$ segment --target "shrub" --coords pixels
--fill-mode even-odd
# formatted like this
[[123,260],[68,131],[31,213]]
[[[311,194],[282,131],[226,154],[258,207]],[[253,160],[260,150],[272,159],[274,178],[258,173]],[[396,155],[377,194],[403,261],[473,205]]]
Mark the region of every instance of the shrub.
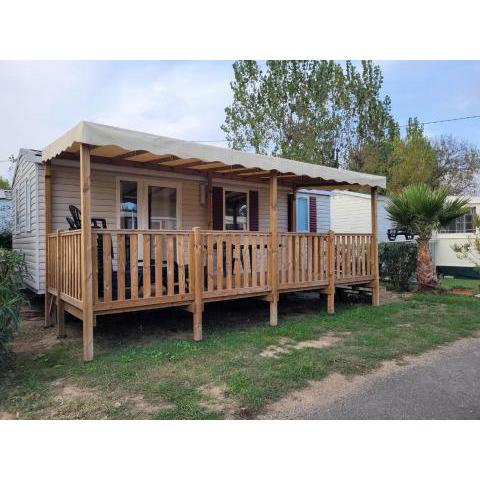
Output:
[[12,245],[12,233],[8,231],[4,230],[5,231],[0,231],[0,248],[2,248],[11,249]]
[[383,242],[379,244],[379,261],[380,277],[385,280],[389,281],[393,288],[403,290],[408,290],[410,282],[416,271],[417,244],[414,242]]
[[0,365],[4,362],[8,353],[8,343],[18,328],[19,324],[22,306],[28,302],[22,291],[24,287],[24,282],[28,275],[24,255],[15,251],[0,248]]

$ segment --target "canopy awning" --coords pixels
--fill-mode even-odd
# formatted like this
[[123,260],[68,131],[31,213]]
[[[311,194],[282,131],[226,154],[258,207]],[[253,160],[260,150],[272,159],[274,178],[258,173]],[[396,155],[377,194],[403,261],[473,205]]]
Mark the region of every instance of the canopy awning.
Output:
[[386,177],[373,175],[334,168],[276,157],[256,154],[176,139],[89,122],[82,121],[73,128],[42,150],[42,158],[43,162],[57,158],[78,159],[81,143],[91,145],[91,161],[127,165],[193,174],[205,174],[210,173],[215,176],[252,181],[266,181],[272,173],[276,173],[280,183],[306,188],[336,186],[386,187]]

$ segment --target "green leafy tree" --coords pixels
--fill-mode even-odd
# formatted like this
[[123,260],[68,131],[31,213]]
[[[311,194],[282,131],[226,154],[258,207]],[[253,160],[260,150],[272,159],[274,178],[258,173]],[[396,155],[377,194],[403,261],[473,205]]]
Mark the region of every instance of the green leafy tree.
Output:
[[436,153],[428,138],[424,134],[423,128],[416,118],[409,120],[405,138],[396,137],[392,142],[388,157],[387,174],[387,182],[389,192],[395,194],[401,192],[404,187],[414,184],[423,183],[432,187],[439,186],[435,176],[437,169],[437,162]]
[[459,243],[455,243],[452,247],[453,251],[456,253],[458,258],[469,262],[474,265],[477,272],[480,272],[480,234],[478,233],[480,228],[480,218],[477,214],[474,219],[474,225],[476,232],[474,235],[469,236],[466,241]]
[[449,198],[449,191],[446,187],[432,188],[424,184],[406,186],[399,194],[392,196],[386,206],[386,210],[389,218],[398,228],[407,229],[415,233],[418,248],[417,253],[417,282],[420,289],[436,288],[438,282],[429,247],[429,243],[433,232],[446,225],[453,220],[469,212],[468,204],[469,198]]
[[22,291],[25,287],[24,283],[28,275],[24,255],[15,251],[0,248],[0,366],[5,362],[8,356],[8,343],[14,334],[18,330],[21,314],[21,307],[27,303],[26,298]]
[[225,109],[226,117],[222,127],[232,148],[242,150],[252,150],[257,153],[268,154],[336,167],[341,166],[357,167],[356,170],[364,170],[368,149],[380,146],[397,133],[398,127],[391,115],[390,98],[381,98],[380,91],[383,80],[380,68],[369,61],[363,61],[359,70],[349,61],[343,66],[332,61],[267,61],[264,66],[255,61],[238,61],[233,64],[234,80],[231,84],[233,95],[233,104]]
[[480,153],[478,148],[465,141],[456,138],[451,136],[441,136],[433,141],[433,147],[436,153],[436,167],[433,182],[442,185],[448,186],[452,195],[470,194],[474,194],[477,186],[476,174],[480,171]]
[[9,180],[5,178],[2,176],[0,176],[0,189],[9,189],[11,188]]

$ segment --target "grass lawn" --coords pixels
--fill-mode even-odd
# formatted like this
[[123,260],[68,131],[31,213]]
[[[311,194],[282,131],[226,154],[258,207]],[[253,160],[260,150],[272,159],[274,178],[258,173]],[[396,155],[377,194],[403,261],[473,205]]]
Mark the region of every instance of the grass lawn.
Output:
[[470,288],[474,289],[474,294],[480,294],[480,279],[476,279],[459,277],[453,278],[443,278],[441,282],[442,287],[448,290],[455,288]]
[[103,418],[206,419],[255,417],[266,404],[329,374],[337,372],[347,375],[360,374],[380,366],[383,361],[423,352],[434,347],[480,331],[479,299],[445,295],[413,295],[405,300],[375,308],[365,305],[344,306],[333,316],[328,316],[317,296],[290,296],[280,302],[279,327],[268,327],[268,303],[250,300],[206,306],[204,341],[196,343],[190,340],[191,322],[189,313],[170,310],[118,319],[110,318],[100,319],[95,336],[96,359],[88,364],[81,363],[81,323],[74,320],[67,321],[67,340],[57,340],[52,329],[44,330],[39,319],[26,320],[14,343],[16,359],[0,376],[0,409],[4,416],[17,414],[21,418]]

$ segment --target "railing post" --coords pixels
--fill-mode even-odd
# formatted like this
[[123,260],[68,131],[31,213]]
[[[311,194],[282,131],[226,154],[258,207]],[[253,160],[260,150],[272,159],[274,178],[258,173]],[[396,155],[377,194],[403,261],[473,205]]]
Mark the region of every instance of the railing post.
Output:
[[372,305],[377,306],[379,305],[379,275],[378,254],[377,231],[377,187],[371,187],[371,224],[372,232],[370,249],[371,273],[374,278],[370,285],[372,289]]
[[61,298],[62,287],[63,281],[63,264],[62,260],[63,256],[63,252],[61,247],[61,243],[60,230],[57,229],[56,234],[56,284],[57,288],[56,307],[56,314],[57,338],[64,338],[65,336],[64,308],[64,303]]
[[193,227],[193,290],[194,294],[193,311],[193,338],[196,342],[202,340],[202,327],[203,305],[203,259],[203,246],[202,235],[199,227]]
[[327,313],[332,314],[334,313],[335,282],[335,235],[333,231],[328,231],[327,264],[328,282],[327,297]]

